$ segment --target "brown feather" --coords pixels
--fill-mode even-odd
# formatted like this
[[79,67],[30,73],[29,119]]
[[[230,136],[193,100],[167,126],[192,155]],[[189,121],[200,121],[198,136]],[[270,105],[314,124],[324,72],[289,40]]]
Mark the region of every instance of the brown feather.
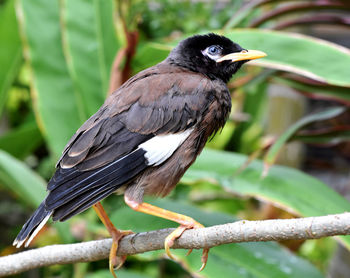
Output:
[[204,93],[209,90],[211,82],[204,75],[192,72],[165,63],[161,63],[136,75],[128,81],[118,90],[111,95],[97,113],[87,120],[72,138],[65,148],[59,164],[63,169],[76,166],[79,170],[84,171],[98,168],[127,154],[134,150],[138,145],[151,136],[182,131],[191,126],[201,119],[207,104],[209,96]]
[[[128,199],[140,203],[143,201],[143,194],[148,195],[162,196],[163,197],[169,194],[179,181],[185,172],[193,163],[204,147],[207,140],[210,136],[221,128],[222,128],[229,114],[231,105],[231,100],[230,95],[226,88],[220,84],[216,84],[219,91],[214,93],[214,99],[207,108],[208,108],[203,116],[202,121],[197,125],[192,133],[167,161],[167,162],[156,167],[148,168],[139,178],[129,185],[125,192]],[[215,98],[218,94],[223,94],[220,99]]]

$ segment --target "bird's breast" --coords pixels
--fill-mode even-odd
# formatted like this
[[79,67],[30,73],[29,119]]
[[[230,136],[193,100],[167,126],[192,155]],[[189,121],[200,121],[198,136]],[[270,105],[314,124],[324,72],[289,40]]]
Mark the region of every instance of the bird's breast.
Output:
[[[127,190],[127,193],[131,199],[134,192],[139,192],[141,188],[145,195],[166,196],[174,188],[186,171],[193,163],[204,147],[209,137],[223,127],[231,109],[231,98],[227,87],[220,86],[219,89],[213,90],[209,92],[211,94],[206,105],[206,109],[204,109],[199,121],[191,128],[192,130],[187,138],[165,162],[155,167],[151,167],[144,172]],[[141,202],[143,200],[137,200]]]

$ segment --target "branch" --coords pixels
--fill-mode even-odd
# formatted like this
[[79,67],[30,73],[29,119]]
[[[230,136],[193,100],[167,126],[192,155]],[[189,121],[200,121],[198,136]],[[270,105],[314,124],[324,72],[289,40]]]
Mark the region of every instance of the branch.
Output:
[[[206,228],[185,231],[181,237],[175,241],[173,248],[178,249],[195,249],[208,248],[224,244],[241,242],[264,241],[280,241],[294,239],[315,239],[328,236],[341,235],[350,235],[350,213],[339,214],[317,217],[277,220],[249,221],[243,220],[232,223],[214,226]],[[15,274],[23,272],[30,269],[57,264],[65,264],[81,262],[88,262],[100,260],[108,257],[112,239],[105,239],[74,244],[54,245],[22,252],[4,257],[0,257],[0,276]],[[173,229],[162,229],[164,230],[153,231],[145,233],[139,233],[127,236],[122,239],[118,250],[118,255],[131,255],[164,248],[164,241],[166,237]]]

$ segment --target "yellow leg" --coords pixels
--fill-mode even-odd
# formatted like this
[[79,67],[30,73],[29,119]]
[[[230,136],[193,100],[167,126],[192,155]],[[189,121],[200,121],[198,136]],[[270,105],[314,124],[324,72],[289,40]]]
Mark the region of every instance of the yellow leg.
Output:
[[[133,210],[141,212],[159,217],[170,220],[176,222],[181,225],[171,233],[165,240],[165,250],[168,256],[176,261],[177,259],[170,251],[170,247],[173,246],[175,240],[180,237],[185,230],[190,229],[203,228],[204,226],[190,217],[185,215],[180,214],[157,207],[147,203],[143,203],[139,204],[133,201],[129,200],[125,196],[125,201]],[[206,265],[208,257],[209,248],[203,249],[202,261],[202,265],[199,271],[203,270]],[[191,253],[192,250],[189,250],[188,254]]]
[[109,267],[111,274],[112,272],[113,277],[117,278],[116,273],[115,275],[114,269],[117,269],[121,267],[125,261],[126,257],[127,256],[123,256],[119,258],[116,256],[119,242],[121,238],[132,233],[131,231],[122,231],[115,228],[115,227],[109,218],[103,207],[100,202],[99,202],[94,205],[93,206],[94,209],[101,221],[107,229],[111,236],[113,241],[112,244],[110,251],[109,258]]

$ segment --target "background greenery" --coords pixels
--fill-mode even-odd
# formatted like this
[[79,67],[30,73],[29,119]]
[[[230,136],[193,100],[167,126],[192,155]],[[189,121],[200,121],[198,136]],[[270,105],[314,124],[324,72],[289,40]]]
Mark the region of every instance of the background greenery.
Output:
[[[348,107],[350,103],[350,49],[302,33],[312,33],[312,26],[332,26],[338,40],[349,34],[349,1],[233,1],[166,1],[58,0],[1,0],[0,5],[0,224],[0,255],[17,252],[11,244],[21,226],[45,196],[45,184],[54,171],[54,165],[68,139],[83,122],[98,109],[107,95],[129,76],[162,60],[180,39],[195,33],[215,32],[223,34],[248,49],[258,49],[266,52],[268,57],[248,64],[230,81],[234,110],[225,128],[213,139],[170,196],[162,200],[148,199],[153,204],[189,215],[207,226],[234,221],[239,218],[252,219],[282,218],[323,215],[350,211],[350,204],[345,198],[318,179],[306,173],[310,168],[332,173],[334,161],[348,162],[350,156],[349,139],[350,132]],[[174,252],[186,262],[185,269],[165,258],[163,250],[130,257],[117,277],[219,277],[259,277],[325,277],[338,240],[345,248],[350,248],[350,237],[300,242],[234,244],[212,248],[206,269],[200,273],[196,272],[200,265],[200,250],[185,258],[185,250]],[[47,225],[30,246],[35,247],[51,244],[86,241],[109,235],[91,209],[66,222]],[[112,196],[103,202],[117,228],[139,232],[177,225],[168,221],[134,212],[117,196]],[[109,277],[107,261],[92,263],[50,267],[24,273],[18,277]],[[288,166],[274,166],[276,162]]]

